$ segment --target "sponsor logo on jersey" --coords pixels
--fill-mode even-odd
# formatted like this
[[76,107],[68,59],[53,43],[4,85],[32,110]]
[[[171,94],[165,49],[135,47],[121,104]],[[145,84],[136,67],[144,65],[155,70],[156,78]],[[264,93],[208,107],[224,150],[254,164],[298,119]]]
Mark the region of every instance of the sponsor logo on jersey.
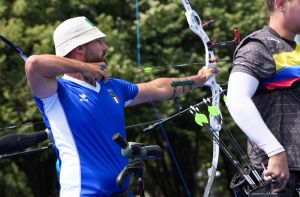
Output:
[[87,99],[87,95],[86,95],[82,93],[83,94],[79,94],[80,100],[82,102],[89,102],[88,97]]

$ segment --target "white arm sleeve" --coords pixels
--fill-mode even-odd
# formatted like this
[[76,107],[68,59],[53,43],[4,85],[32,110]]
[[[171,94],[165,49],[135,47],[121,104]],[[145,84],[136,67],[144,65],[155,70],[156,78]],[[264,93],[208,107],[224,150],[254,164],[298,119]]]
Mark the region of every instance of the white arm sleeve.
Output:
[[268,128],[262,118],[255,105],[252,100],[252,97],[257,89],[259,82],[256,78],[246,73],[240,72],[235,72],[230,75],[229,79],[228,88],[227,99],[226,104],[231,115],[233,119],[243,132],[248,136],[249,140],[253,142],[259,146],[269,157],[284,151],[283,147],[274,136]]

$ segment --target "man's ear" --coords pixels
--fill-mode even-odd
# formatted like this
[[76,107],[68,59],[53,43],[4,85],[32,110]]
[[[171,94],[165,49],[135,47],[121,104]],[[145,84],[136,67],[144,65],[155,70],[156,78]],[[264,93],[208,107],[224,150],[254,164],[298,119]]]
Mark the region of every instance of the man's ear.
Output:
[[287,0],[274,0],[275,6],[274,4],[275,8],[275,9],[280,10],[284,10],[285,6],[286,6]]
[[83,55],[84,54],[86,49],[84,49],[86,48],[82,45],[79,46],[74,49],[74,52],[79,53],[77,54]]

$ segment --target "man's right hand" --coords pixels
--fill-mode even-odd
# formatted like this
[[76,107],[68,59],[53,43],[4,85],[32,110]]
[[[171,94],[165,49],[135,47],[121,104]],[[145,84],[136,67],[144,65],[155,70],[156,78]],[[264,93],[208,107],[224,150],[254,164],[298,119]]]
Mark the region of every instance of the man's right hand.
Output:
[[276,179],[278,183],[275,190],[272,192],[278,192],[282,191],[285,187],[289,179],[290,174],[289,173],[287,158],[287,156],[285,152],[281,152],[279,153],[274,155],[269,158],[268,165],[267,169],[263,171],[264,179],[264,180],[269,181],[273,180],[271,179]]
[[108,76],[108,71],[105,63],[103,62],[99,62],[95,63],[87,63],[88,65],[85,69],[83,73],[82,73],[85,77],[89,78],[93,81],[104,80],[102,81],[107,82]]

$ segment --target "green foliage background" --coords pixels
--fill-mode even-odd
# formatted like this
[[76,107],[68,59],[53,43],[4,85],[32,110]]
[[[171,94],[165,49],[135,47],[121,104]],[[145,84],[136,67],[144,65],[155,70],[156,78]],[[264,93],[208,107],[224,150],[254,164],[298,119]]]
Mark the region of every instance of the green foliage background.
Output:
[[[111,77],[120,78],[137,83],[154,79],[160,77],[175,77],[196,74],[200,66],[196,65],[178,69],[171,69],[146,75],[142,75],[138,70],[137,64],[135,0],[87,0],[83,1],[75,0],[50,0],[46,1],[30,0],[0,0],[0,24],[1,34],[15,43],[28,54],[54,54],[54,47],[52,41],[52,32],[59,23],[67,18],[84,15],[92,21],[104,32],[108,35],[106,41],[110,47],[107,57]],[[164,66],[204,61],[204,52],[202,43],[196,35],[189,29],[184,12],[184,8],[180,0],[139,0],[141,55],[141,66]],[[0,122],[0,136],[12,133],[24,133],[40,130],[44,128],[41,117],[36,107],[25,78],[23,61],[11,48],[0,42]],[[194,123],[193,116],[187,114],[178,118],[174,121],[167,123],[164,127],[182,171],[188,187],[193,196],[202,196],[207,179],[206,170],[210,165],[212,154],[212,143],[207,133],[207,128],[201,128]],[[50,150],[40,154],[36,154],[0,162],[0,196],[58,196],[55,169],[55,154]],[[213,30],[208,30],[209,37],[217,41],[232,40],[232,29],[237,25],[243,37],[267,23],[267,13],[263,0],[255,0],[251,1],[243,0],[230,1],[222,0],[192,0],[192,7],[199,15],[204,22],[212,18],[216,20]],[[163,150],[162,160],[146,162],[145,189],[151,196],[187,196],[172,160],[163,134],[160,129],[156,129],[149,135],[144,135],[142,131],[143,127],[127,128],[127,141],[135,141],[147,144],[159,144]],[[218,168],[222,175],[216,178],[211,196],[231,196],[229,185],[230,179],[235,171],[229,162],[222,155]],[[126,124],[131,125],[152,121],[158,118],[150,103],[126,109]],[[197,89],[190,93],[180,97],[183,107],[200,102],[202,98],[211,95],[207,89]],[[172,100],[155,103],[161,119],[177,112],[176,103]],[[222,102],[222,110],[225,126],[231,129],[235,137],[242,144],[246,143],[243,135],[235,126]],[[232,63],[228,62],[218,64],[222,69],[217,78],[219,83],[226,84]],[[222,59],[231,59],[234,48],[216,50],[217,58]],[[3,129],[4,126],[27,124],[13,129]],[[136,183],[133,179],[131,186],[137,195]],[[206,107],[202,107],[201,111],[206,112]]]

